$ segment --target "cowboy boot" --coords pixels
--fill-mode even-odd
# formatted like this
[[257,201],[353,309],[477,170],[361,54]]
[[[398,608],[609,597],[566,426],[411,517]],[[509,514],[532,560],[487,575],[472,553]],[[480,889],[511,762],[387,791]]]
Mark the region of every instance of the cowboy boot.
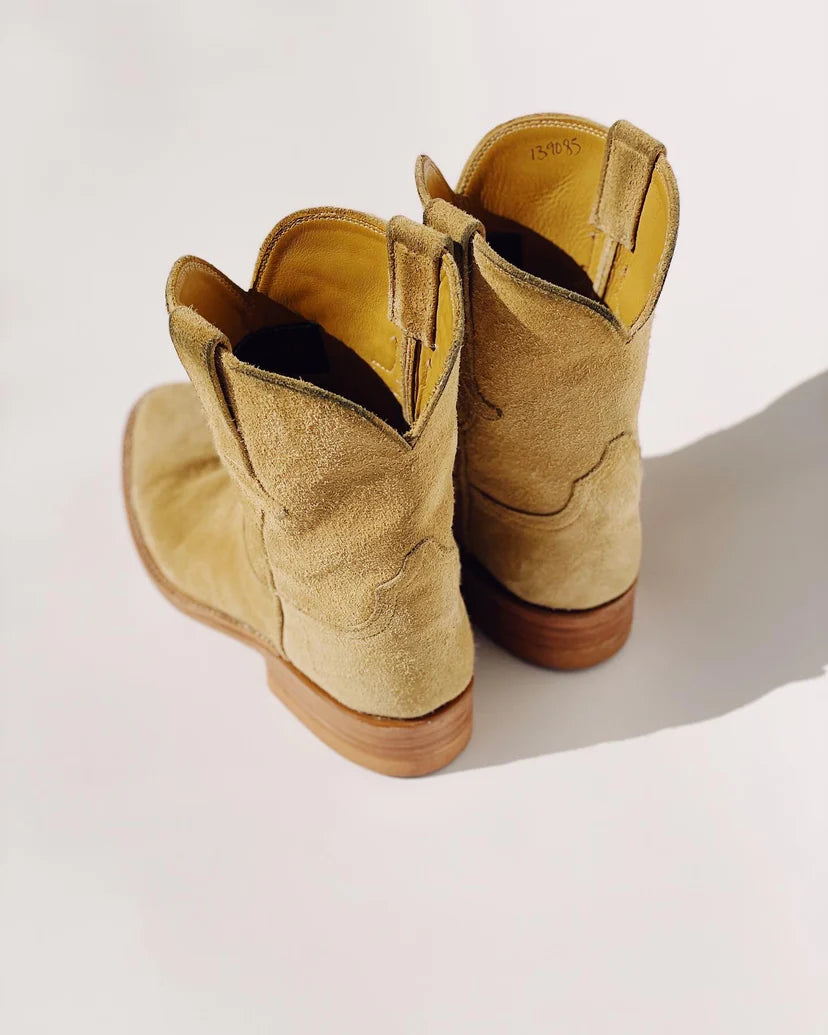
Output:
[[587,120],[559,115],[539,115],[517,119],[491,131],[471,154],[455,191],[426,155],[417,160],[416,179],[426,224],[452,237],[464,281],[467,334],[461,373],[456,533],[463,551],[464,594],[472,618],[496,641],[526,660],[556,668],[583,668],[609,657],[625,643],[630,629],[641,550],[639,507],[641,467],[637,422],[653,314],[674,249],[678,219],[678,191],[662,145],[625,121],[608,129]]
[[191,382],[155,388],[136,403],[125,435],[124,482],[129,520],[141,559],[161,591],[182,611],[255,647],[265,657],[270,688],[317,736],[349,759],[385,774],[417,776],[445,765],[463,748],[471,733],[472,637],[459,590],[459,560],[452,529],[457,390],[464,315],[459,274],[446,236],[398,216],[387,225],[373,217],[336,208],[296,213],[276,226],[261,248],[251,289],[246,292],[206,262],[188,256],[175,263],[166,286],[171,338]]

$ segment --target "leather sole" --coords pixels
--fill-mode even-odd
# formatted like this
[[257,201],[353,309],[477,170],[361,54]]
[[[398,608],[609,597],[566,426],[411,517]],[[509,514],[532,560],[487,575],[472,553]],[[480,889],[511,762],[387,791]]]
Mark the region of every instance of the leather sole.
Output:
[[472,681],[458,697],[425,716],[409,719],[397,719],[370,715],[355,711],[337,701],[276,652],[268,642],[230,616],[203,604],[177,589],[157,566],[144,541],[129,493],[132,433],[136,411],[134,407],[126,427],[123,454],[123,487],[129,526],[139,555],[150,577],[165,597],[182,612],[257,649],[265,659],[268,684],[271,690],[303,724],[328,746],[352,762],[381,774],[398,777],[422,776],[441,768],[454,759],[468,743],[472,729]]
[[558,610],[546,608],[524,601],[505,588],[477,561],[469,555],[463,555],[462,590],[468,611],[474,623],[493,641],[520,658],[543,667],[562,670],[576,670],[590,667],[613,656],[626,642],[632,625],[635,593],[635,584],[616,599],[588,610]]

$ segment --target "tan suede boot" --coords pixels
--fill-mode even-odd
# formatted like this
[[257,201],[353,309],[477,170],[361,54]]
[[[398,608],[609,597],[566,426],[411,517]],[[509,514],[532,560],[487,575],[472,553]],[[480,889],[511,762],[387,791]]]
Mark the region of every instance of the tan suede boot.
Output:
[[625,121],[609,128],[564,115],[537,115],[514,120],[491,131],[470,155],[455,192],[429,158],[420,157],[415,172],[426,224],[453,237],[465,284],[468,341],[462,364],[457,534],[464,551],[464,591],[471,615],[492,638],[523,658],[551,667],[580,669],[612,655],[629,636],[641,546],[639,503],[641,472],[637,419],[653,312],[673,253],[678,223],[678,191],[662,145]]
[[250,643],[265,656],[271,688],[318,737],[358,764],[392,775],[419,775],[445,765],[463,748],[471,733],[472,636],[459,591],[459,558],[452,531],[457,386],[463,329],[462,285],[447,236],[398,216],[387,225],[370,216],[338,209],[317,209],[293,214],[274,229],[261,249],[251,290],[245,292],[207,263],[188,256],[175,264],[166,287],[172,339],[192,383],[157,388],[137,402],[125,437],[124,478],[129,521],[142,559],[159,588],[184,612]]

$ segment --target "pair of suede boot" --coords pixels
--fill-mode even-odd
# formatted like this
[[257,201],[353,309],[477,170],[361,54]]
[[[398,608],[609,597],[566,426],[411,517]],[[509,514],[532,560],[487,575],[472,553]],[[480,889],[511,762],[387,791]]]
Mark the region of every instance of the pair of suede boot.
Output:
[[251,288],[246,292],[202,259],[182,258],[166,284],[171,336],[191,383],[158,387],[138,401],[127,424],[123,477],[129,520],[141,557],[158,586],[180,609],[255,646],[265,656],[271,688],[318,737],[352,760],[388,775],[417,775],[442,767],[461,751],[472,731],[473,640],[467,612],[493,639],[528,661],[557,668],[584,668],[614,654],[629,635],[641,545],[639,507],[641,472],[637,422],[652,316],[674,249],[678,219],[677,187],[662,145],[625,121],[606,127],[560,114],[517,119],[491,131],[471,154],[455,192],[427,157],[417,160],[416,181],[424,212],[424,225],[333,208],[306,209],[277,224],[260,250]]

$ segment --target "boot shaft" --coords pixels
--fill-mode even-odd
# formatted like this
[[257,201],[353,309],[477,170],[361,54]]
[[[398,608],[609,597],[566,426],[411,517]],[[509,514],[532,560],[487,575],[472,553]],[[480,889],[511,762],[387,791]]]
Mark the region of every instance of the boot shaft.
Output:
[[518,119],[492,131],[472,153],[455,192],[429,158],[419,159],[416,174],[426,223],[453,238],[465,283],[468,342],[464,355],[460,398],[461,460],[458,465],[459,533],[462,542],[513,592],[544,607],[592,607],[625,590],[635,578],[639,561],[638,489],[640,481],[637,421],[653,312],[674,248],[678,215],[676,184],[661,145],[625,122],[608,130],[588,121],[552,115]]
[[[387,225],[363,214],[330,208],[300,212],[279,224],[262,245],[251,289],[245,292],[208,264],[190,257],[178,261],[170,275],[167,294],[172,339],[202,403],[218,454],[243,499],[248,558],[269,581],[281,616],[281,650],[299,669],[352,708],[388,715],[422,714],[462,691],[471,677],[471,640],[459,593],[459,567],[453,535],[453,469],[457,438],[456,406],[464,317],[461,282],[448,237],[399,217]],[[320,353],[309,365],[313,371],[297,378],[266,361],[268,334],[274,343],[299,326],[305,340],[311,323]],[[257,337],[259,366],[241,358],[252,335]],[[435,670],[444,642],[454,651],[450,662]]]

